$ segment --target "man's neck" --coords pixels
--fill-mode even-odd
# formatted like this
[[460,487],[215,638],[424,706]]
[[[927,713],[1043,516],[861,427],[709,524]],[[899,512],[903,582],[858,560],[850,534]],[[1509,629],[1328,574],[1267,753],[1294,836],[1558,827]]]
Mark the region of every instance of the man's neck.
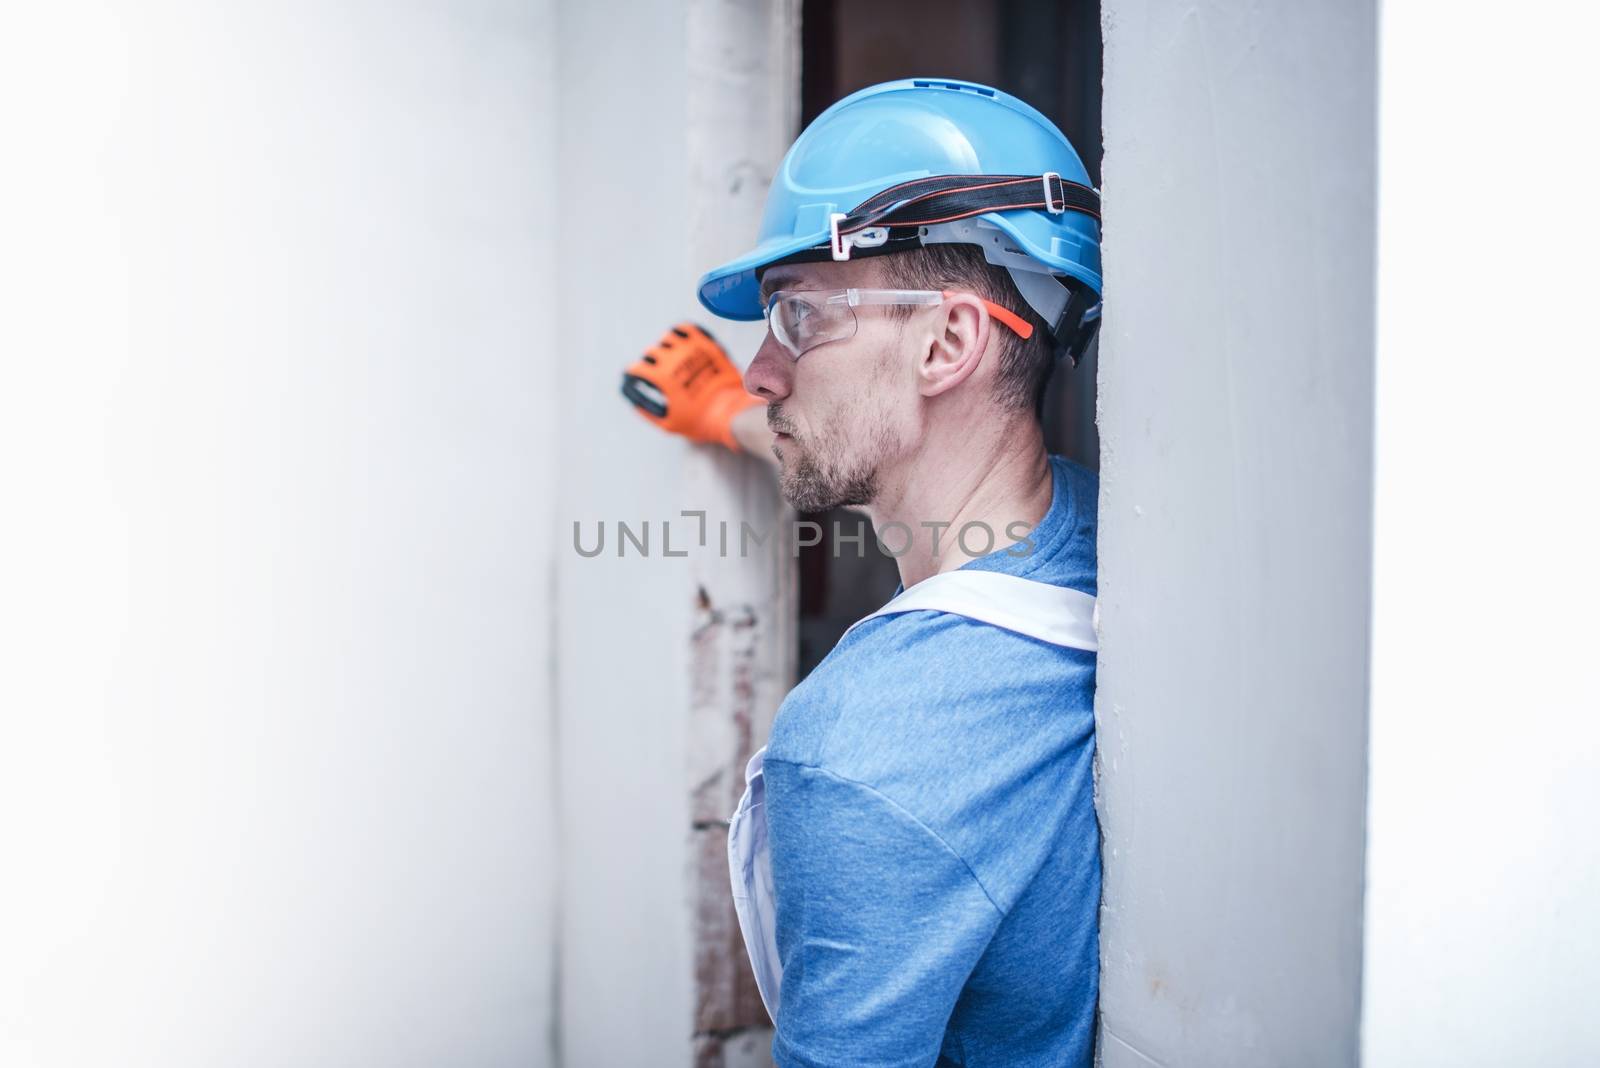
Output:
[[[969,436],[966,440],[926,441],[902,472],[880,472],[883,484],[896,487],[894,494],[882,494],[866,510],[881,542],[896,558],[902,582],[907,589],[931,575],[958,568],[971,560],[1016,542],[1043,519],[1053,499],[1053,475],[1040,429],[1032,419],[1023,419],[990,437]],[[909,549],[899,552],[909,539]]]

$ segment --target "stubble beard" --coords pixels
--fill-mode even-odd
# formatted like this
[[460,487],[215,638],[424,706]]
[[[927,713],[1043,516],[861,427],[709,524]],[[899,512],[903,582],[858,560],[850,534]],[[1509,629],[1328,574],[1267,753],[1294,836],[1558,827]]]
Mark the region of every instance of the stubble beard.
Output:
[[781,469],[780,489],[786,501],[800,513],[820,513],[835,507],[869,504],[876,494],[876,472],[871,470],[848,472],[825,470],[809,452],[798,450],[798,455],[786,457]]
[[873,433],[857,461],[849,465],[824,459],[792,437],[780,447],[780,492],[791,506],[801,513],[820,513],[836,507],[869,505],[878,495],[878,468],[891,443],[885,430],[880,429]]

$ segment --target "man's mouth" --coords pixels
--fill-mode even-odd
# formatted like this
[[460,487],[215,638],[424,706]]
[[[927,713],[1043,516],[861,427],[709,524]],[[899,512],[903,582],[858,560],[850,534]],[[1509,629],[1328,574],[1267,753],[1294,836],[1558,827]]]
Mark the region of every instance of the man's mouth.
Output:
[[793,438],[792,432],[787,430],[782,423],[780,413],[775,410],[776,405],[771,405],[768,411],[768,428],[777,438]]

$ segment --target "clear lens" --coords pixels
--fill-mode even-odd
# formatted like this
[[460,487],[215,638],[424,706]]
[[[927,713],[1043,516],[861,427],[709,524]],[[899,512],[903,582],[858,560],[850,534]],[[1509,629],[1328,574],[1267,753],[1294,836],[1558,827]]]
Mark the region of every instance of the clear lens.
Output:
[[802,340],[809,340],[810,327],[820,312],[807,301],[798,295],[777,294],[769,310],[769,316],[775,336],[787,348],[797,356],[801,350]]
[[779,291],[772,294],[767,304],[767,316],[770,328],[777,341],[796,359],[805,352],[829,341],[841,340],[853,336],[856,331],[855,314],[847,302],[837,299],[839,294],[795,291]]
[[[768,299],[765,311],[773,337],[796,359],[808,350],[828,342],[852,338],[857,331],[856,305],[938,306],[946,295],[939,291],[921,290],[851,289],[833,291],[776,291]],[[1004,310],[991,303],[991,311],[1004,315]]]

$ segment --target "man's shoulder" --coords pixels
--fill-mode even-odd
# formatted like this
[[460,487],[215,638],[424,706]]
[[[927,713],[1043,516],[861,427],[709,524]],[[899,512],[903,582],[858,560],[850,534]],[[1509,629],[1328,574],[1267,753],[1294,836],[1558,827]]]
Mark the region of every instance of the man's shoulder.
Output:
[[872,618],[858,625],[783,702],[768,750],[775,758],[819,765],[848,760],[879,741],[894,740],[894,750],[909,753],[979,729],[1024,732],[1043,704],[1069,695],[1075,687],[1092,686],[1094,654],[1057,646],[960,615],[934,610],[922,610]]
[[[946,612],[912,612],[866,621],[788,697],[776,721],[766,755],[769,762],[811,767],[875,791],[934,832],[979,872],[1006,850],[1006,828],[1025,828],[1048,843],[1047,824],[1064,819],[1078,806],[1077,787],[1088,780],[1094,728],[1094,656],[1074,649],[1064,649]],[[1084,790],[1081,806],[1091,806],[1091,794]]]

